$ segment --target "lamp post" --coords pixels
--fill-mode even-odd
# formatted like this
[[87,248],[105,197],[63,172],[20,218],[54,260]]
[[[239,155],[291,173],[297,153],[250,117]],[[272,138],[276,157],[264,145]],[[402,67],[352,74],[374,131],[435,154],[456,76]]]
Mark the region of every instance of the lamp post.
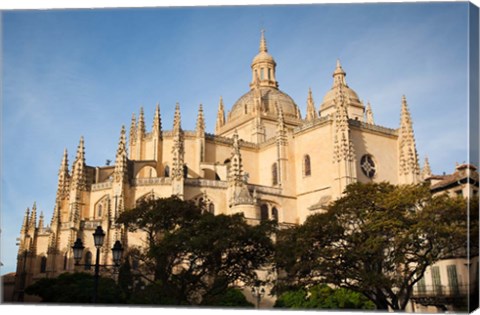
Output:
[[256,298],[256,308],[259,309],[260,307],[260,302],[262,298],[265,294],[265,289],[263,288],[258,285],[254,287],[253,286],[251,290],[252,296]]
[[[100,265],[100,249],[103,245],[105,236],[105,234],[101,226],[98,226],[93,234],[94,240],[94,244],[96,248],[96,257],[94,279],[94,284],[93,303],[95,304],[97,301],[98,286],[99,276],[99,268],[111,266],[118,267],[120,264],[123,252],[123,248],[120,241],[118,239],[114,244],[112,250],[114,265]],[[81,264],[79,263],[83,255],[83,251],[84,247],[81,239],[77,237],[77,239],[72,247],[74,255],[75,266],[85,266],[85,264]]]

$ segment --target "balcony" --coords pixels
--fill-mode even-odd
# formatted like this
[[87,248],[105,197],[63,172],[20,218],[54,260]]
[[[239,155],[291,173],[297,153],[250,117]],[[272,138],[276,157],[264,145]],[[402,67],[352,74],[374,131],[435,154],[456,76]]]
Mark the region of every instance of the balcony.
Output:
[[446,286],[441,285],[421,286],[415,286],[412,294],[411,299],[416,302],[423,305],[444,305],[467,306],[468,300],[468,296],[472,294],[477,284],[472,284],[470,285]]

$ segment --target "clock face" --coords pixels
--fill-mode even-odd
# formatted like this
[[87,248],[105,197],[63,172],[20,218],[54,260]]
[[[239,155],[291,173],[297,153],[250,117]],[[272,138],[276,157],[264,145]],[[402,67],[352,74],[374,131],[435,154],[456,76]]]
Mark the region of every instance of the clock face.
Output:
[[363,155],[361,159],[360,164],[362,171],[368,178],[372,178],[375,176],[376,172],[376,166],[374,161],[371,155]]

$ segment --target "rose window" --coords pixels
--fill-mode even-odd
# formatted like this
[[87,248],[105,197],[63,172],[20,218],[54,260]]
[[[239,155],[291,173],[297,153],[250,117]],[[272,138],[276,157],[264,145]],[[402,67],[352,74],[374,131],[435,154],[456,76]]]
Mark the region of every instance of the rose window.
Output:
[[366,155],[362,156],[360,164],[361,166],[362,172],[369,178],[373,178],[376,173],[376,166],[374,162],[372,157],[369,155]]

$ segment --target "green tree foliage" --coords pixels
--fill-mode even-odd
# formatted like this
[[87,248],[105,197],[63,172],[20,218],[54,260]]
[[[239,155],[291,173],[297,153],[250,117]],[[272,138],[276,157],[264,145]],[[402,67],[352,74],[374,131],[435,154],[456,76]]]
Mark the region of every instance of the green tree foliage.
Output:
[[445,195],[432,196],[427,185],[413,185],[395,186],[385,183],[356,183],[348,186],[343,197],[335,201],[325,213],[310,216],[303,225],[279,232],[276,257],[277,267],[286,272],[286,276],[277,287],[279,293],[291,286],[304,286],[319,283],[329,283],[361,293],[375,303],[377,309],[384,309],[404,310],[410,298],[414,284],[422,277],[427,266],[443,258],[466,249],[467,221],[466,202],[460,198],[450,198]]
[[312,286],[308,291],[304,289],[293,290],[284,292],[277,300],[274,307],[279,308],[306,309],[361,309],[365,310],[374,309],[375,305],[364,296],[361,294],[344,288],[334,289],[325,284]]
[[214,215],[203,211],[194,204],[174,197],[151,200],[145,200],[134,209],[126,211],[119,217],[118,222],[127,225],[130,231],[146,231],[148,241],[147,248],[137,256],[143,263],[144,279],[148,279],[147,275],[153,274],[150,285],[153,285],[162,297],[156,300],[168,301],[174,305],[189,304],[199,304],[204,298],[226,292],[229,287],[237,281],[247,284],[255,282],[257,278],[256,270],[270,264],[274,249],[270,235],[276,230],[273,222],[268,222],[257,225],[249,225],[242,215]]
[[[25,292],[30,295],[34,295],[38,296],[46,303],[61,303],[76,304],[91,303],[94,289],[94,276],[87,273],[63,273],[56,278],[46,279],[48,278],[40,279],[30,286],[26,288]],[[118,304],[123,302],[121,291],[113,279],[100,277],[98,287],[97,303],[102,304]]]
[[201,304],[203,306],[229,307],[253,308],[255,304],[248,302],[243,294],[239,289],[233,288],[229,288],[217,294],[210,295],[205,297]]

